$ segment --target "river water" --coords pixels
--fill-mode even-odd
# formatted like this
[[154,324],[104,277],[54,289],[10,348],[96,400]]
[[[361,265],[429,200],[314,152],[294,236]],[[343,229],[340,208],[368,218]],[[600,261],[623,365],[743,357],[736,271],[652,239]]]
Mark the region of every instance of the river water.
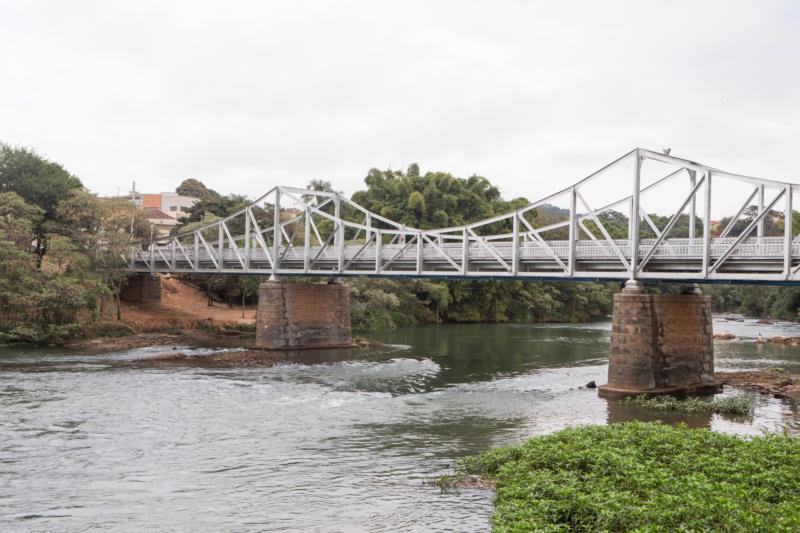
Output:
[[[578,325],[442,325],[403,329],[374,335],[389,346],[300,356],[275,366],[212,367],[200,363],[169,367],[142,364],[142,359],[170,349],[162,347],[96,355],[50,350],[0,349],[0,530],[5,531],[434,531],[483,531],[489,528],[492,492],[474,489],[443,493],[425,481],[448,471],[456,458],[572,425],[654,418],[653,414],[599,399],[595,391],[581,387],[591,380],[605,382],[610,324],[604,322]],[[725,432],[756,434],[767,430],[800,433],[800,412],[795,404],[761,396],[753,419],[728,419],[717,415],[671,418]],[[716,344],[717,369],[784,368],[800,372],[800,348],[758,344],[746,339]],[[797,324],[763,325],[733,317],[716,317],[714,331],[730,331],[741,336],[800,335]],[[178,348],[198,356],[215,350]]]

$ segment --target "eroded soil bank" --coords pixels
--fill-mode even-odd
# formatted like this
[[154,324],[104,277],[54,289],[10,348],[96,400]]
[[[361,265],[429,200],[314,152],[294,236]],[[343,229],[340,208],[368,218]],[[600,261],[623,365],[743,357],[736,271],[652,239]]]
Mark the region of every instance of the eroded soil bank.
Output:
[[795,400],[800,400],[800,374],[792,374],[778,370],[767,370],[763,371],[716,372],[716,378],[725,384],[743,389],[750,390],[780,398]]

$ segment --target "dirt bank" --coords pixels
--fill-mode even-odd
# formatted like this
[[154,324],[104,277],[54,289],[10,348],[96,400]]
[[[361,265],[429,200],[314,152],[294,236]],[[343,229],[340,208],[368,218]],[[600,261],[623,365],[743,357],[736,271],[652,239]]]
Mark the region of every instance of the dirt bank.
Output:
[[122,315],[124,320],[146,329],[175,327],[180,328],[193,329],[201,325],[212,327],[218,327],[255,324],[256,307],[247,308],[235,307],[214,301],[209,307],[207,296],[199,289],[168,275],[161,275],[161,302],[122,303]]
[[96,326],[97,337],[70,342],[67,347],[95,352],[133,349],[139,347],[169,345],[208,346],[229,345],[236,339],[250,340],[254,337],[256,308],[237,308],[215,301],[210,305],[207,297],[200,289],[168,275],[161,275],[161,300],[157,302],[122,302],[122,321],[116,321],[113,306],[106,304],[102,319]]
[[732,372],[716,372],[715,377],[723,383],[742,389],[751,390],[781,398],[800,400],[800,374],[790,374],[783,371],[772,371]]

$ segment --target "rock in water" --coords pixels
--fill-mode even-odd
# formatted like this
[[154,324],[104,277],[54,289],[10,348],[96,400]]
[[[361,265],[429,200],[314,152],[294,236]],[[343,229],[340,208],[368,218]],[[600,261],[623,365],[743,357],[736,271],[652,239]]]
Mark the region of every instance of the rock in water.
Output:
[[594,380],[592,380],[586,384],[586,388],[593,389],[597,387],[597,386]]

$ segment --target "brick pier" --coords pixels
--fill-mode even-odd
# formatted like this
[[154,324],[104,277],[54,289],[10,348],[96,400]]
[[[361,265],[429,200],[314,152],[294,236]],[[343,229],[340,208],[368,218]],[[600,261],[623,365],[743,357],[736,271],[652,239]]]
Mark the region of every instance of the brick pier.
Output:
[[260,284],[256,337],[256,345],[261,348],[270,349],[298,349],[348,346],[352,344],[349,291],[347,286],[339,284],[296,284],[279,281],[268,281]]
[[606,397],[621,397],[639,394],[708,394],[720,391],[721,386],[714,377],[713,333],[709,297],[698,293],[686,294],[647,294],[639,284],[621,291],[614,298],[608,377],[608,384],[599,387],[600,395]]
[[161,295],[161,289],[160,276],[147,273],[140,273],[127,278],[120,291],[120,298],[125,301],[132,302],[160,301]]

